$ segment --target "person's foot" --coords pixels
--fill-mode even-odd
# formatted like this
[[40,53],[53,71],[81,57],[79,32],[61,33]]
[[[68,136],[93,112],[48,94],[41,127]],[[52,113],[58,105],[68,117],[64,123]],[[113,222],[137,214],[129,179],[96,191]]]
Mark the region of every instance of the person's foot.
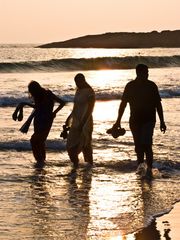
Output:
[[136,172],[138,174],[142,177],[144,177],[146,174],[147,167],[146,163],[142,162],[144,163],[141,163],[139,164],[137,169]]
[[152,168],[150,168],[148,167],[146,171],[146,178],[150,180],[151,180],[153,176],[152,173]]
[[40,161],[40,162],[35,163],[34,167],[35,165],[35,168],[41,169],[45,166],[45,162],[44,161]]
[[92,168],[93,166],[93,162],[91,163],[92,162],[87,162],[86,166],[86,170],[87,168],[88,170]]
[[73,162],[73,169],[77,169],[79,166],[80,165],[76,162]]

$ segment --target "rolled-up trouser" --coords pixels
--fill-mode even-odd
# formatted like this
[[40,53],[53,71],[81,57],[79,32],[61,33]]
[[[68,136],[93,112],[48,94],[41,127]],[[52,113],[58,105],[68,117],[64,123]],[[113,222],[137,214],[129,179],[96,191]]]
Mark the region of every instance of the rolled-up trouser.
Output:
[[139,124],[130,122],[130,128],[133,136],[135,147],[135,151],[137,155],[137,158],[138,164],[144,162],[144,154],[146,154],[146,159],[148,167],[152,168],[153,158],[152,144],[153,142],[153,135],[155,124],[155,122],[150,122]]

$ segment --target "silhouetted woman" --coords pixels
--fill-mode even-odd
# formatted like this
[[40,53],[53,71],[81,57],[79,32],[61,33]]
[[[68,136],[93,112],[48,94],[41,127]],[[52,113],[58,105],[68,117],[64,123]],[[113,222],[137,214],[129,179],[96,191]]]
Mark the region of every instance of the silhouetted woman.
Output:
[[[31,107],[35,109],[34,110],[31,114],[27,121],[25,123],[21,128],[20,131],[24,133],[27,133],[30,124],[33,118],[34,118],[34,132],[30,140],[34,157],[35,158],[37,162],[36,166],[42,166],[45,164],[46,156],[45,143],[52,125],[54,117],[55,117],[57,112],[65,105],[65,102],[61,99],[55,95],[49,90],[47,90],[41,87],[39,83],[35,81],[32,81],[28,86],[28,90],[34,101],[34,103],[33,104],[25,102],[20,103],[17,107],[15,111],[12,116],[14,120],[19,119],[17,120],[21,121],[23,117],[23,107],[26,105]],[[54,106],[55,102],[59,102],[59,106],[53,111]]]
[[77,91],[76,91],[74,100],[74,104],[72,112],[66,121],[66,126],[70,126],[70,129],[69,134],[67,138],[67,150],[71,161],[74,165],[75,168],[78,167],[79,160],[78,157],[79,153],[83,153],[85,161],[92,165],[93,164],[92,147],[91,142],[92,140],[93,122],[92,114],[94,106],[95,100],[95,95],[94,91],[91,86],[87,83],[83,74],[80,73],[76,75],[74,79],[77,87]]

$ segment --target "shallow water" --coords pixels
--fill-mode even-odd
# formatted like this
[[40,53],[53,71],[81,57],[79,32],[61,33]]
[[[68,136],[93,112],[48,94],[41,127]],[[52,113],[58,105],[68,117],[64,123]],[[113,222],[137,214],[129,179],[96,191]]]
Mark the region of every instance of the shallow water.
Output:
[[0,211],[1,223],[0,221],[2,239],[60,239],[111,239],[112,236],[121,236],[132,232],[141,228],[149,223],[153,215],[159,214],[170,209],[175,200],[180,197],[179,190],[177,183],[177,177],[168,181],[165,179],[156,179],[151,182],[145,182],[139,179],[135,173],[135,166],[132,162],[116,163],[109,162],[108,164],[98,163],[93,169],[89,169],[82,164],[76,173],[72,173],[69,162],[61,159],[66,158],[66,154],[57,154],[56,158],[54,153],[48,153],[49,161],[44,170],[35,170],[29,161],[32,157],[30,153],[18,153],[18,161],[16,152],[11,152],[8,156],[1,164],[1,168],[5,169],[0,178],[1,186],[1,204]]
[[[123,120],[123,124],[127,131],[125,136],[114,139],[105,133],[106,129],[113,123],[115,112],[118,108],[120,101],[96,102],[94,113],[94,160],[95,164],[92,169],[84,164],[81,156],[80,168],[76,172],[72,172],[72,168],[65,150],[65,141],[58,138],[65,115],[71,110],[73,104],[68,104],[55,120],[52,131],[49,136],[46,167],[42,170],[34,169],[34,161],[28,140],[32,132],[32,127],[26,136],[22,134],[17,129],[22,125],[7,119],[14,108],[5,108],[3,116],[6,123],[6,129],[0,131],[6,133],[6,144],[1,137],[0,165],[1,169],[0,178],[0,189],[1,193],[0,204],[0,239],[99,239],[112,239],[119,236],[127,235],[125,239],[136,239],[136,235],[130,234],[148,225],[154,216],[161,214],[170,210],[173,204],[180,199],[180,192],[178,184],[180,179],[179,149],[178,139],[179,123],[171,120],[176,118],[179,111],[178,99],[173,101],[174,108],[172,112],[171,99],[163,99],[167,119],[168,131],[165,135],[160,133],[158,123],[155,131],[154,142],[155,166],[163,176],[158,175],[152,182],[142,181],[136,173],[136,163],[131,133],[128,129],[128,108]],[[98,114],[99,109],[113,109],[112,115]],[[105,119],[109,120],[104,124]]]
[[[119,70],[101,70],[83,71],[88,81],[95,90],[97,99],[93,115],[94,119],[93,145],[94,153],[94,168],[89,168],[83,161],[80,155],[80,167],[76,172],[72,172],[72,168],[65,150],[65,141],[59,137],[64,121],[71,111],[75,88],[73,79],[78,70],[59,71],[54,65],[54,72],[40,72],[42,69],[27,73],[23,68],[15,68],[11,74],[13,63],[5,72],[0,74],[0,86],[1,90],[0,103],[1,116],[0,121],[0,204],[0,239],[4,240],[35,239],[46,239],[50,240],[63,239],[75,240],[90,239],[109,239],[137,240],[142,239],[141,233],[134,233],[148,225],[148,229],[155,232],[156,240],[160,240],[159,233],[154,222],[149,225],[153,218],[169,211],[175,202],[180,200],[180,191],[178,186],[180,178],[180,142],[179,138],[180,126],[180,103],[179,98],[180,94],[179,81],[180,67],[173,67],[174,55],[179,55],[179,49],[146,49],[130,50],[78,49],[71,50],[53,49],[38,49],[22,47],[8,48],[0,48],[1,56],[0,63],[24,61],[26,66],[31,61],[37,60],[41,66],[41,60],[49,60],[51,64],[51,59],[74,58],[82,57],[84,62],[86,58],[101,57],[123,57],[129,63],[128,55],[136,62],[139,56],[151,56],[147,60],[152,60],[151,57],[156,56],[157,68],[150,69],[150,74],[149,78],[156,82],[159,88],[162,99],[167,127],[166,135],[160,132],[158,118],[154,134],[154,167],[157,173],[152,181],[142,181],[136,173],[136,157],[131,133],[128,125],[129,111],[127,107],[122,120],[122,125],[126,130],[126,134],[116,140],[106,134],[106,130],[111,127],[116,119],[121,96],[126,83],[135,77],[135,69]],[[59,96],[68,101],[67,105],[58,113],[47,141],[47,164],[43,170],[39,170],[34,167],[35,162],[32,155],[29,139],[33,131],[32,125],[27,135],[21,134],[18,130],[23,123],[12,121],[11,116],[16,105],[21,101],[28,100],[27,85],[32,80],[36,80],[44,87],[49,88]],[[158,56],[163,57],[164,61],[170,61],[170,68],[159,68]],[[32,110],[25,108],[24,113],[25,119]],[[3,63],[0,68],[3,72]],[[21,74],[15,71],[21,70]],[[115,63],[113,58],[111,64]]]

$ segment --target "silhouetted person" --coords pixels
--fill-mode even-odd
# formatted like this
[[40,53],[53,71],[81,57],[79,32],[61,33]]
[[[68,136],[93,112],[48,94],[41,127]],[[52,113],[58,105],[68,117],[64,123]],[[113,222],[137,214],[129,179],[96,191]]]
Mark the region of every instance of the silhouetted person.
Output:
[[75,95],[73,109],[66,121],[66,126],[70,126],[70,130],[67,139],[67,148],[68,154],[72,163],[73,163],[75,168],[78,167],[79,160],[78,157],[79,153],[83,153],[85,161],[91,164],[93,164],[92,148],[92,144],[93,120],[92,114],[93,110],[95,101],[95,95],[94,91],[91,86],[87,83],[83,74],[79,73],[74,78],[77,88]]
[[[41,87],[39,83],[35,81],[32,81],[28,86],[28,90],[34,101],[34,103],[30,104],[32,103],[23,102],[18,105],[15,111],[12,116],[14,120],[19,119],[17,120],[21,121],[23,117],[23,107],[26,105],[31,107],[35,109],[34,110],[31,114],[27,121],[25,123],[21,128],[20,131],[24,133],[27,133],[30,124],[33,118],[34,118],[34,132],[30,140],[34,157],[35,158],[37,162],[37,166],[43,166],[45,162],[46,158],[45,142],[47,138],[53,122],[54,117],[55,117],[57,112],[65,105],[65,102],[54,94],[49,90],[47,90]],[[59,106],[53,111],[54,106],[55,102],[59,102]]]
[[166,126],[164,121],[163,112],[160,95],[159,96],[158,88],[154,82],[148,80],[148,67],[143,64],[139,64],[136,68],[136,72],[137,76],[136,79],[128,83],[125,88],[123,94],[121,103],[119,108],[118,117],[113,127],[114,128],[121,127],[121,119],[128,102],[130,106],[130,119],[129,121],[135,145],[135,151],[137,155],[137,159],[138,165],[144,162],[144,155],[146,155],[146,160],[148,168],[146,173],[151,176],[152,174],[153,154],[152,147],[153,137],[153,133],[156,121],[156,110],[160,120],[160,129],[164,134],[166,130]]

